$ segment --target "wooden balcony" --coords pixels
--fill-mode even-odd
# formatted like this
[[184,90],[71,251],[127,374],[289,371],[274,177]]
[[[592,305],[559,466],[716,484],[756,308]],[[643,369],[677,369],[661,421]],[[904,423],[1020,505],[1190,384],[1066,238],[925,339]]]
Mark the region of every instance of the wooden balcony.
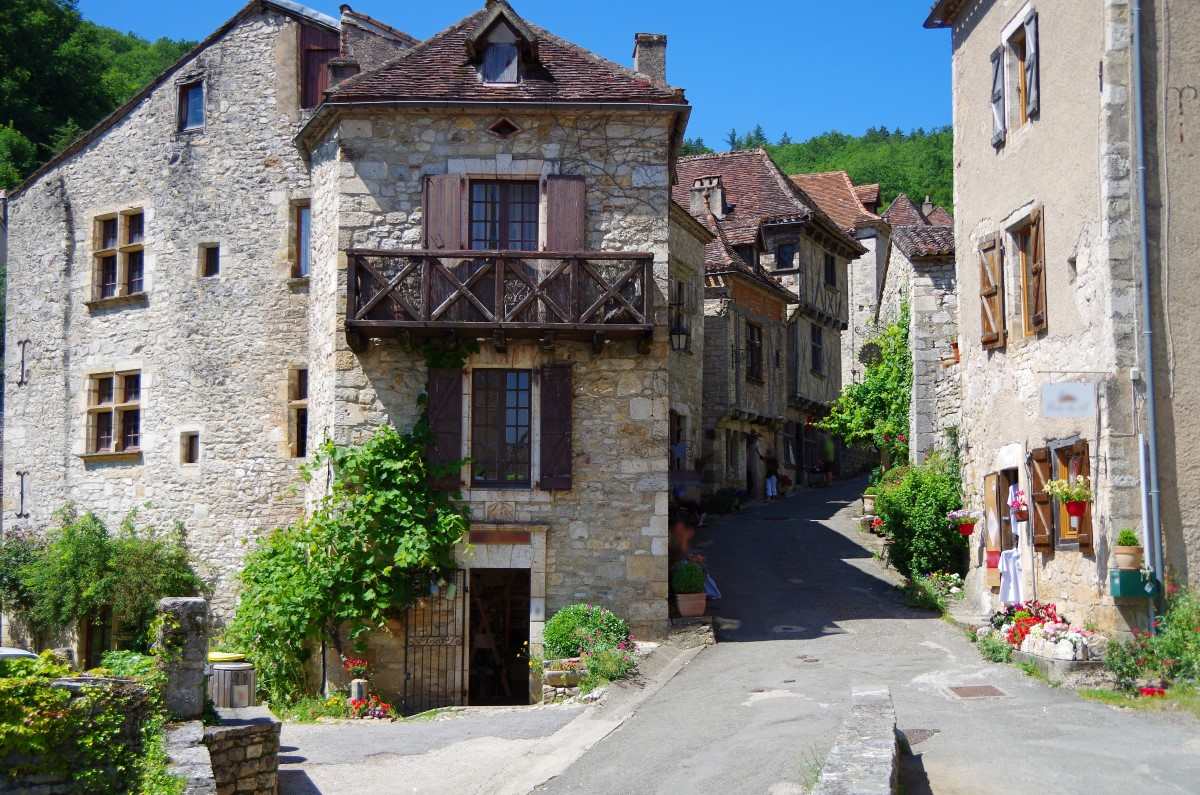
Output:
[[608,338],[637,337],[648,342],[653,330],[651,291],[653,255],[646,253],[610,252],[447,251],[407,250],[384,251],[355,249],[347,252],[349,261],[346,321],[347,336],[352,348],[360,349],[368,338],[459,335],[479,339],[535,338],[552,342],[557,338],[591,340],[599,346]]
[[801,307],[822,320],[839,325],[845,330],[848,320],[848,308],[844,290],[826,285],[822,274],[818,274],[814,277],[807,269],[802,269],[795,277],[794,290],[798,296]]

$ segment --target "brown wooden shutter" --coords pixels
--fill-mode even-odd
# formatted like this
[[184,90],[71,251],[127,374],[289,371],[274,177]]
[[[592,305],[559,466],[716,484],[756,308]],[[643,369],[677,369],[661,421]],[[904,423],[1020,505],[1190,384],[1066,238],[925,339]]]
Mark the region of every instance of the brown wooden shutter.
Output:
[[1025,21],[1024,25],[1026,44],[1025,76],[1026,90],[1026,117],[1031,118],[1038,117],[1040,110],[1040,44],[1037,11],[1032,11]]
[[540,489],[548,490],[570,490],[572,486],[572,413],[573,397],[571,364],[559,363],[542,367],[540,391],[541,435],[540,449],[541,465]]
[[[462,408],[463,400],[462,373],[460,369],[440,368],[430,368],[428,376],[428,394],[427,413],[431,435],[430,446],[427,457],[430,467],[439,467],[462,460]],[[433,485],[437,488],[454,490],[461,486],[461,474],[457,472],[433,479]]]
[[[1089,500],[1084,517],[1080,518],[1079,525],[1076,531],[1077,540],[1081,550],[1085,549],[1089,550],[1093,548],[1093,518],[1092,513],[1093,503]],[[1091,481],[1090,454],[1088,442],[1080,441],[1075,444],[1072,452],[1081,459],[1079,474]],[[1093,485],[1093,498],[1094,496],[1094,483]]]
[[1051,456],[1048,447],[1031,450],[1030,458],[1031,492],[1030,501],[1033,543],[1035,547],[1051,548],[1053,544],[1053,501],[1045,489],[1051,477]]
[[981,343],[985,349],[1002,348],[1006,341],[1006,329],[1004,303],[1002,252],[999,235],[994,235],[985,241],[979,252],[980,266]]
[[424,211],[424,238],[426,249],[455,251],[467,249],[467,181],[464,175],[457,174],[430,176],[426,178],[423,207]]
[[573,252],[586,250],[586,186],[583,176],[553,175],[546,178],[547,216],[546,250],[557,252]]
[[[984,507],[985,517],[982,525],[983,529],[982,538],[984,548],[988,550],[1000,550],[1000,538],[1002,534],[1002,529],[1000,525],[1002,521],[1000,506],[1001,502],[999,491],[1000,487],[1000,479],[998,474],[994,473],[985,476],[984,483]],[[995,544],[991,543],[988,538],[992,520],[996,521],[997,537]]]
[[1031,216],[1030,237],[1030,259],[1026,298],[1029,314],[1028,320],[1029,326],[1027,330],[1030,334],[1045,332],[1048,326],[1047,311],[1047,295],[1045,265],[1044,210],[1039,207],[1034,210]]
[[1004,60],[1004,47],[996,47],[991,56],[992,78],[991,105],[993,120],[993,128],[992,145],[997,148],[1004,145],[1006,138],[1006,114]]
[[320,104],[329,85],[328,63],[339,54],[340,44],[338,32],[306,25],[302,25],[300,29],[301,68],[301,108],[312,108]]

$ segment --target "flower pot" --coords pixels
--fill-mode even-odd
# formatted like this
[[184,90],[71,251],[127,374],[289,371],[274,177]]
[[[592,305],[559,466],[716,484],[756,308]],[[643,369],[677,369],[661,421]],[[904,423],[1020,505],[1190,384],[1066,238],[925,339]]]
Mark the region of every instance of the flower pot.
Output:
[[862,499],[864,515],[872,515],[875,513],[876,495],[863,495]]
[[1023,509],[1019,510],[1015,510],[1012,512],[1014,517],[1016,521],[1021,522],[1028,521],[1028,517],[1029,513],[1028,509]]
[[1141,570],[1143,563],[1143,549],[1139,546],[1115,546],[1112,548],[1115,565],[1117,569],[1127,571],[1134,570],[1132,571]]
[[1001,554],[1001,550],[986,550],[986,565],[988,569],[998,569]]
[[966,536],[972,535],[975,526],[975,522],[963,522],[958,525],[958,529],[961,535]]
[[701,593],[683,594],[676,594],[675,597],[677,609],[681,617],[697,617],[705,615],[707,597],[705,593]]
[[1073,518],[1078,518],[1082,517],[1086,514],[1088,503],[1084,501],[1068,501],[1065,505],[1068,515]]

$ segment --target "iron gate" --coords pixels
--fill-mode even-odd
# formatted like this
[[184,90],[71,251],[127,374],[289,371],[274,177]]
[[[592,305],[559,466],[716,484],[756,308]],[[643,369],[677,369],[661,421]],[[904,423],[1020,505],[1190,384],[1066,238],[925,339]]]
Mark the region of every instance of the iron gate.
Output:
[[467,688],[466,655],[466,623],[468,600],[465,571],[457,570],[437,586],[437,591],[421,598],[405,612],[404,691],[400,709],[406,716],[442,707],[465,705]]

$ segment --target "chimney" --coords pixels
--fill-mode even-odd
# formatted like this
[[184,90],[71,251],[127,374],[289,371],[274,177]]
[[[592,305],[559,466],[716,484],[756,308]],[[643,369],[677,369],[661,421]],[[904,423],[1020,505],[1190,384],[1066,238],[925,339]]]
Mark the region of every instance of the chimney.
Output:
[[921,209],[924,216],[928,218],[935,208],[935,205],[933,204],[929,195],[927,195],[924,201]]
[[327,67],[329,75],[329,89],[332,89],[347,79],[356,75],[362,70],[358,62],[352,58],[343,56],[332,59],[327,63]]
[[633,56],[634,61],[633,68],[635,72],[646,78],[654,85],[661,88],[667,87],[666,72],[666,58],[667,38],[665,34],[637,33],[635,37],[635,46]]
[[701,215],[709,212],[718,219],[724,219],[726,207],[723,184],[720,176],[708,176],[695,179],[690,192],[690,203],[689,210],[694,215]]

